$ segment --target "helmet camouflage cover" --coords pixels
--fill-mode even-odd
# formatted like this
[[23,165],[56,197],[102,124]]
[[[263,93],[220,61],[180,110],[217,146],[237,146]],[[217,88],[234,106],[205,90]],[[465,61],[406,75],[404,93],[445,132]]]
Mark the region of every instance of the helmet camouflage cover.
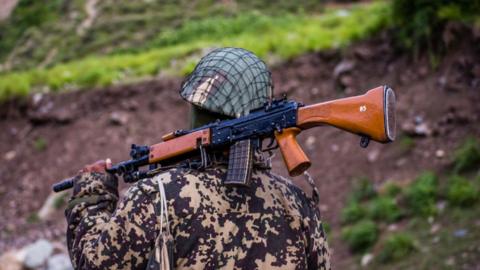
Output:
[[265,63],[254,54],[247,50],[239,48],[220,48],[212,51],[202,58],[193,71],[186,79],[182,85],[180,93],[185,100],[199,107],[209,111],[233,117],[238,117],[246,115],[253,109],[261,107],[264,103],[272,98],[273,90],[271,75]]

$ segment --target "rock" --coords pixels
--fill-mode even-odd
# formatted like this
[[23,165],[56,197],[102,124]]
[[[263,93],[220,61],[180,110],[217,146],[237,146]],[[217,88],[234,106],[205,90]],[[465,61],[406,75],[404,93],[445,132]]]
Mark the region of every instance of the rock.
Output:
[[44,95],[42,94],[44,93],[40,93],[39,92],[35,93],[32,97],[32,102],[33,106],[37,107],[40,103],[42,100]]
[[396,161],[395,165],[398,167],[401,167],[406,164],[408,160],[405,158],[400,158],[400,159]]
[[421,123],[415,127],[415,131],[416,135],[423,136],[430,136],[432,134],[432,130],[431,129],[427,124],[428,123]]
[[66,254],[58,254],[49,258],[47,262],[47,270],[73,270],[73,266],[72,265],[69,256]]
[[307,149],[312,150],[315,148],[315,142],[316,140],[314,136],[308,136],[305,142],[305,144],[307,148]]
[[34,124],[38,124],[53,123],[51,122],[62,124],[66,124],[71,122],[74,118],[74,110],[69,109],[65,108],[60,108],[52,111],[53,105],[50,101],[47,105],[41,107],[37,110],[28,112],[28,117],[30,121]]
[[361,46],[363,47],[358,47],[354,49],[354,54],[358,57],[366,60],[371,59],[374,55],[374,54],[370,48],[366,46]]
[[439,224],[435,223],[433,224],[432,225],[430,229],[430,234],[434,234],[438,232],[440,230],[441,226]]
[[349,11],[344,9],[341,9],[337,11],[336,14],[337,16],[342,17],[347,17],[351,14],[350,13]]
[[112,112],[109,119],[110,123],[114,125],[125,125],[128,121],[128,116],[126,113],[118,112]]
[[425,137],[430,136],[434,133],[433,132],[429,125],[425,122],[417,123],[419,124],[414,124],[410,122],[405,122],[402,126],[402,131],[406,134],[410,136],[414,136]]
[[340,76],[346,73],[352,71],[355,66],[355,62],[347,60],[343,60],[335,67],[333,75],[335,79],[339,79]]
[[23,268],[23,262],[22,264],[24,253],[14,250],[4,253],[0,258],[0,270],[22,270]]
[[446,155],[445,154],[444,150],[440,149],[438,149],[437,151],[436,149],[435,156],[438,158],[442,158]]
[[445,265],[449,266],[453,266],[455,264],[455,260],[454,257],[450,257],[445,261]]
[[367,154],[367,158],[369,162],[373,163],[378,160],[378,159],[380,152],[376,149],[375,149],[371,151]]
[[389,231],[393,231],[391,232],[396,231],[398,230],[398,225],[394,224],[390,224],[387,229]]
[[25,252],[25,257],[23,263],[26,267],[31,268],[35,268],[41,266],[46,262],[47,258],[51,255],[53,251],[53,247],[50,242],[44,239],[40,239],[34,243],[24,248]]
[[58,193],[52,192],[50,194],[45,201],[38,213],[38,216],[40,220],[44,221],[48,220],[57,209],[59,200],[62,200],[66,195],[67,197],[68,192],[66,189],[65,191],[59,192]]
[[363,255],[361,261],[361,265],[362,267],[366,267],[373,259],[373,255],[370,253],[366,253],[368,254]]
[[314,95],[318,95],[320,92],[319,88],[315,87],[311,89],[311,94]]
[[459,230],[454,231],[453,235],[458,238],[462,238],[464,237],[468,234],[468,230],[464,229],[457,229]]
[[12,150],[12,151],[7,152],[4,156],[5,160],[9,161],[10,160],[14,159],[16,156],[16,152]]
[[345,76],[341,76],[339,80],[340,84],[344,87],[349,87],[353,85],[354,84],[353,77],[348,75],[343,75]]
[[436,205],[437,210],[441,213],[444,211],[447,204],[446,201],[439,201]]
[[332,144],[331,147],[330,146],[332,152],[338,152],[339,150],[339,146],[336,144]]

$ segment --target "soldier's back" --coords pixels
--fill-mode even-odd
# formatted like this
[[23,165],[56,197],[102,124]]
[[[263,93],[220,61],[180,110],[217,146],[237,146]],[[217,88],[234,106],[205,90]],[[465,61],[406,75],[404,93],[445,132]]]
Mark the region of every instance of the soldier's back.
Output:
[[[200,171],[181,168],[170,170],[138,184],[139,188],[147,193],[157,193],[157,181],[161,181],[165,189],[171,233],[174,239],[174,254],[175,266],[179,269],[312,269],[329,268],[328,251],[318,211],[314,202],[288,180],[274,175],[268,169],[253,169],[250,187],[228,187],[221,182],[227,170],[224,166]],[[153,200],[160,204],[159,200]]]

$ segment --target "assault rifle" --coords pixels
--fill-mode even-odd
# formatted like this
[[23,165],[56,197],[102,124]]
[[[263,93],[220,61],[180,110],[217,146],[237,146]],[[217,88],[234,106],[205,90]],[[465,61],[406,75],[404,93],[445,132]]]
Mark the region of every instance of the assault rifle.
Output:
[[[279,147],[290,176],[296,176],[301,174],[310,167],[311,163],[296,140],[296,136],[303,130],[322,125],[330,125],[361,136],[360,146],[364,147],[368,146],[370,139],[382,143],[394,142],[395,136],[395,93],[389,86],[380,86],[368,91],[363,95],[339,99],[305,106],[300,103],[287,99],[275,100],[267,103],[262,107],[254,110],[245,116],[230,120],[218,121],[190,130],[180,130],[164,135],[161,142],[150,146],[141,146],[133,145],[130,153],[131,159],[114,165],[106,171],[113,174],[122,175],[125,182],[134,182],[140,179],[150,177],[160,168],[186,155],[196,151],[200,153],[202,163],[208,163],[206,151],[224,149],[230,146],[230,156],[226,179],[223,181],[227,184],[246,184],[249,178],[252,152],[258,149],[269,150]],[[54,185],[53,190],[57,192],[74,186],[71,178]],[[261,147],[263,140],[268,138],[272,139],[266,149]],[[149,170],[141,171],[140,167],[150,166]],[[272,147],[274,140],[278,144]]]

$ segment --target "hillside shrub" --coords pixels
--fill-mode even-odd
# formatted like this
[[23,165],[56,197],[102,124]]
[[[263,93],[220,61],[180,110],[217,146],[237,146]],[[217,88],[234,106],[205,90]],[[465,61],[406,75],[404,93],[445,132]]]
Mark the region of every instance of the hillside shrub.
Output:
[[356,222],[366,217],[367,212],[365,208],[357,202],[353,201],[352,201],[348,203],[346,207],[342,209],[341,215],[341,219],[343,224],[351,224]]
[[370,199],[376,196],[377,194],[372,181],[369,179],[365,177],[360,177],[362,178],[355,179],[354,182],[352,190],[349,198],[351,201],[358,202]]
[[448,201],[451,205],[462,206],[467,207],[472,205],[478,200],[479,192],[476,186],[470,181],[460,176],[457,175],[450,177],[448,185],[447,197]]
[[394,198],[384,196],[380,196],[372,200],[369,204],[368,208],[369,216],[373,219],[379,221],[384,221],[389,223],[394,222],[398,220],[402,217],[402,211]]
[[376,225],[373,221],[369,220],[363,220],[349,227],[344,228],[342,231],[342,239],[347,242],[349,247],[352,252],[361,252],[366,250],[372,246],[376,241],[378,237],[378,229]]
[[436,175],[432,172],[426,171],[416,178],[414,182],[406,189],[405,194],[406,203],[408,208],[411,213],[422,216],[427,217],[436,214],[436,208],[435,203],[438,192],[437,183],[437,179]]
[[410,234],[406,233],[397,233],[389,236],[385,241],[382,247],[382,249],[378,257],[379,261],[385,263],[396,261],[403,259],[412,253],[417,249],[413,238]]
[[454,156],[454,171],[457,173],[469,170],[475,168],[480,168],[480,143],[478,139],[471,137],[466,139],[460,147],[455,151]]

